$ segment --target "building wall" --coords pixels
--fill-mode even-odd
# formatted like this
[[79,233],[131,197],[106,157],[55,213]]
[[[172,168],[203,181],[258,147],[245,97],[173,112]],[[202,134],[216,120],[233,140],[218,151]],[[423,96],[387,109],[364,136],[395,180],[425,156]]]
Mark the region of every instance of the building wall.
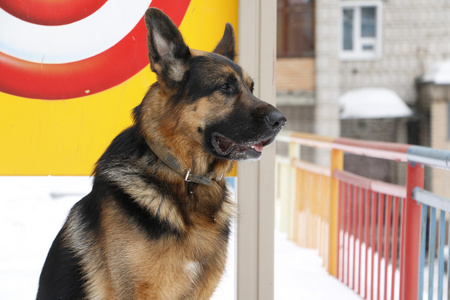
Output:
[[[338,37],[336,34],[336,25],[339,19],[339,0],[317,0],[316,3],[315,51],[316,55],[316,86],[315,133],[323,136],[338,137],[340,133],[339,105],[338,100],[341,92],[340,85],[338,47]],[[328,151],[322,150],[317,150],[315,159],[316,163],[324,165],[329,165],[330,156]]]
[[[450,142],[447,136],[447,122],[449,122],[447,114],[448,109],[447,106],[450,100],[449,98],[445,100],[441,100],[435,101],[431,104],[431,143],[432,148],[446,150],[450,150]],[[450,172],[447,170],[436,169],[436,168],[432,170],[432,191],[437,194],[450,198],[450,187],[448,183],[450,182]]]
[[320,135],[331,136],[339,136],[340,132],[339,111],[338,101],[340,94],[340,84],[338,48],[337,25],[339,21],[339,0],[316,0],[316,32],[315,37],[316,42],[315,46],[316,60],[316,91],[315,132]]
[[388,88],[394,91],[408,104],[414,104],[417,100],[415,84],[415,79],[423,75],[425,70],[430,67],[433,63],[450,58],[450,1],[442,0],[391,0],[383,1],[382,18],[382,54],[380,59],[369,61],[340,61],[340,83],[341,93],[360,87],[381,87]]
[[314,58],[278,58],[276,66],[276,74],[277,78],[276,87],[277,91],[288,92],[292,92],[300,90],[305,91],[313,92],[315,89],[315,62]]

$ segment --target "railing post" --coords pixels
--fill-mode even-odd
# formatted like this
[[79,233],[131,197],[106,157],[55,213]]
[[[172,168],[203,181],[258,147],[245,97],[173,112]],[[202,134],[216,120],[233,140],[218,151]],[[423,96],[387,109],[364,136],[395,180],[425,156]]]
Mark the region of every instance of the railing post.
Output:
[[412,162],[408,162],[407,169],[407,196],[404,203],[406,206],[404,220],[402,228],[401,266],[401,273],[400,300],[413,300],[418,299],[419,262],[420,246],[420,229],[421,205],[412,198],[412,190],[416,187],[423,188],[424,182],[424,166],[421,164]]
[[337,277],[338,242],[338,206],[339,180],[333,175],[335,170],[343,171],[343,151],[335,149],[331,149],[331,158],[330,169],[331,173],[330,178],[330,184],[329,207],[329,240],[328,263],[328,273],[333,276]]
[[288,238],[293,241],[298,242],[298,233],[297,228],[298,224],[298,220],[296,208],[296,201],[297,189],[300,187],[297,187],[297,171],[294,165],[294,161],[300,159],[300,146],[296,143],[292,142],[289,144],[289,148],[290,170],[290,179],[288,199],[289,202],[288,207],[288,211],[287,228]]

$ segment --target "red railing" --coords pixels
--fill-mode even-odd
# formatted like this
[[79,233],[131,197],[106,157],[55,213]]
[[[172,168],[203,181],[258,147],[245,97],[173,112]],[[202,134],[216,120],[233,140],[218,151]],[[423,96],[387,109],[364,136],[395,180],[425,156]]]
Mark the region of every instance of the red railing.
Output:
[[[395,290],[399,291],[399,282],[397,264],[399,245],[399,229],[400,225],[399,218],[400,205],[404,202],[406,195],[406,188],[401,186],[368,179],[343,171],[335,171],[334,175],[340,182],[339,196],[338,243],[338,259],[337,270],[338,278],[366,299],[380,299],[383,291],[383,299],[387,299],[389,290],[390,299],[395,299]],[[382,261],[381,256],[384,260],[384,271],[382,274]]]

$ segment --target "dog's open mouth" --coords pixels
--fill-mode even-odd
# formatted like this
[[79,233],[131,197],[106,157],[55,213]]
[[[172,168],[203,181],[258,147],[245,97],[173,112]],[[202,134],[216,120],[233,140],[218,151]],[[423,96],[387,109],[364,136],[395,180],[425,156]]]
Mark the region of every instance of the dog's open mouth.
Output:
[[261,141],[239,144],[218,133],[214,133],[212,137],[212,144],[215,150],[219,155],[224,156],[228,156],[230,153],[235,152],[241,153],[255,151],[253,152],[262,153],[263,147],[267,145],[271,142],[271,138],[261,140]]

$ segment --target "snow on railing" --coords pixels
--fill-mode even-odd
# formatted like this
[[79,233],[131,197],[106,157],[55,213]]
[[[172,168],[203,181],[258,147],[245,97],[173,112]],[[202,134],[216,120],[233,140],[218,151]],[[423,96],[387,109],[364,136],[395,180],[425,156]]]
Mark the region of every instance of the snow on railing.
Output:
[[[445,273],[444,264],[444,248],[450,249],[445,239],[445,213],[450,211],[450,200],[444,198],[423,190],[424,182],[424,166],[450,169],[450,151],[445,151],[410,145],[356,140],[344,138],[330,138],[308,134],[284,132],[276,141],[289,144],[289,157],[277,157],[277,195],[281,202],[281,229],[287,231],[291,239],[303,247],[317,248],[329,272],[365,299],[433,299],[433,291],[437,291],[438,299],[442,299],[445,281],[447,290],[450,285],[449,262]],[[407,186],[401,186],[374,180],[343,171],[343,153],[372,157],[407,163]],[[322,167],[301,161],[299,155],[301,146],[331,149],[330,167]],[[429,249],[435,249],[436,209],[440,210],[438,243],[437,250],[437,281],[434,280],[435,251]],[[428,264],[425,264],[425,250],[428,250]],[[428,249],[426,238],[428,232]]]

